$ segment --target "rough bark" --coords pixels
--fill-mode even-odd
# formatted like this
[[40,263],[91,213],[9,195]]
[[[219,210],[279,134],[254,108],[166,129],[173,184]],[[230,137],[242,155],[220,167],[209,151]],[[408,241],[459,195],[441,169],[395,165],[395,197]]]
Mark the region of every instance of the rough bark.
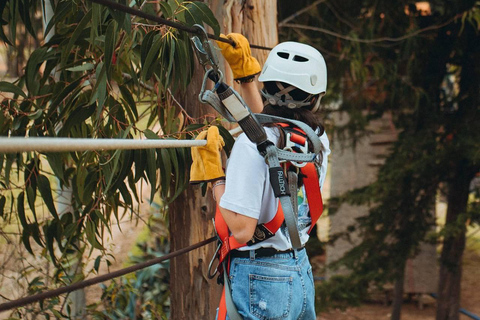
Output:
[[465,232],[466,234],[466,227],[464,223],[457,223],[460,215],[465,212],[468,198],[468,191],[469,181],[465,181],[465,168],[459,167],[457,178],[452,181],[449,186],[448,205],[446,221],[446,225],[457,225],[457,229],[445,236],[441,256],[441,260],[439,280],[439,294],[437,302],[436,320],[458,320],[459,316],[461,289],[462,265],[462,259],[466,241]]
[[437,320],[459,320],[459,313],[461,292],[462,260],[466,242],[466,218],[465,213],[467,209],[470,183],[479,168],[478,164],[468,156],[471,148],[466,137],[470,137],[479,128],[474,119],[478,114],[478,106],[480,102],[480,67],[477,62],[480,57],[480,45],[475,28],[467,25],[464,32],[465,38],[463,42],[463,56],[461,61],[460,90],[461,101],[456,116],[452,121],[451,125],[454,129],[453,139],[461,142],[459,150],[452,155],[452,178],[448,184],[448,195],[447,199],[448,205],[446,220],[446,225],[455,227],[447,231],[443,243],[443,247],[441,255],[441,264],[439,282],[439,292],[436,317]]
[[[217,306],[220,299],[221,288],[215,281],[207,278],[208,265],[215,249],[215,244],[213,243],[199,249],[173,259],[170,264],[171,308],[171,320],[190,319],[214,319]],[[211,237],[214,233],[212,221],[214,214],[214,203],[209,191],[207,197],[203,197],[199,186],[189,186],[186,191],[170,205],[169,210],[171,251],[177,250]],[[197,97],[203,75],[198,69],[186,95],[181,102],[190,116],[197,118],[212,110],[198,101]]]
[[[214,253],[215,243],[207,246],[171,261],[171,319],[214,319],[220,298],[222,286],[217,285],[216,280],[209,280],[206,275],[209,262]],[[239,0],[210,0],[210,7],[217,18],[223,17],[224,21],[220,21],[224,35],[230,32],[243,33],[252,43],[265,46],[274,46],[277,40],[276,17],[276,0],[250,0],[246,2]],[[170,207],[170,215],[171,251],[176,250],[205,239],[213,235],[213,226],[211,221],[214,215],[214,203],[208,189],[206,198],[202,197],[200,187],[190,186]],[[182,103],[191,117],[197,118],[207,113],[212,113],[213,109],[199,103],[197,97],[204,74],[198,69],[195,78],[189,87],[189,93],[182,99]],[[269,52],[257,50],[253,52],[262,64]],[[233,81],[229,67],[225,66],[225,70],[227,82],[232,85]],[[236,83],[234,87],[238,91]],[[257,29],[260,25],[262,29]],[[270,27],[266,31],[266,26]]]
[[405,264],[402,265],[404,266],[397,271],[399,271],[396,280],[395,278],[394,291],[392,306],[391,320],[400,320],[401,318],[401,310],[403,301],[404,287]]

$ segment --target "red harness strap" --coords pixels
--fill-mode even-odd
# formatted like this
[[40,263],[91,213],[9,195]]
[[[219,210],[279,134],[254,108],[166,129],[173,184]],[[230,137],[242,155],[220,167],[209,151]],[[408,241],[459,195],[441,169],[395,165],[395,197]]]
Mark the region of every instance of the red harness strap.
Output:
[[320,217],[323,212],[323,201],[319,184],[319,179],[316,167],[313,163],[309,163],[300,169],[304,176],[303,180],[306,192],[306,197],[308,202],[311,220],[311,225],[308,233],[310,233],[317,221]]

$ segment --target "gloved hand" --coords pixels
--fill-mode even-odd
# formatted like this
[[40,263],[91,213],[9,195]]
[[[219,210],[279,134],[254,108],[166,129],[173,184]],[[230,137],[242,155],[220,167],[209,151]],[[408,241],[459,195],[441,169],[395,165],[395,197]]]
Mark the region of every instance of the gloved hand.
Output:
[[192,162],[190,174],[190,183],[194,184],[196,183],[212,181],[221,178],[226,177],[222,167],[221,155],[221,151],[224,145],[224,141],[220,134],[217,126],[212,126],[202,132],[197,136],[196,140],[202,140],[207,139],[207,143],[205,146],[193,147],[191,148]]
[[[225,37],[235,42],[236,46],[234,47],[228,43],[217,41],[218,46],[222,49],[222,54],[229,64],[232,70],[233,74],[235,80],[241,80],[255,75],[261,72],[261,68],[259,62],[251,54],[250,46],[248,41],[242,34],[236,33],[230,33]],[[226,35],[221,34],[222,38]]]

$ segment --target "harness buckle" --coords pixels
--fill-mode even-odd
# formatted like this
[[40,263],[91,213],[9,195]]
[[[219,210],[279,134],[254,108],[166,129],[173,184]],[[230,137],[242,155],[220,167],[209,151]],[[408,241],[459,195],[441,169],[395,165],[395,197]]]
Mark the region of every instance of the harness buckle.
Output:
[[[308,140],[305,140],[305,142],[303,145],[295,142],[292,139],[292,135],[289,131],[286,134],[286,141],[285,145],[284,150],[292,152],[302,153],[307,154],[308,152]],[[289,161],[291,164],[298,168],[304,167],[309,162],[301,162]]]

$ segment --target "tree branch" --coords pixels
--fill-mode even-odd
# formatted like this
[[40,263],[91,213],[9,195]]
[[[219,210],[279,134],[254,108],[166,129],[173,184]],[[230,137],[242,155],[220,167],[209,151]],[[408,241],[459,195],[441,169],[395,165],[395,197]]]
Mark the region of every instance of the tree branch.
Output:
[[462,17],[463,13],[458,14],[444,23],[438,25],[434,25],[421,29],[415,31],[407,34],[403,36],[395,38],[388,37],[384,37],[372,39],[360,39],[344,35],[338,33],[324,28],[308,26],[309,25],[293,24],[284,24],[278,26],[280,27],[287,27],[303,29],[315,31],[330,35],[335,37],[349,41],[355,42],[366,43],[391,42],[397,42],[402,41],[428,31],[435,30],[439,29],[451,23],[458,18]]

